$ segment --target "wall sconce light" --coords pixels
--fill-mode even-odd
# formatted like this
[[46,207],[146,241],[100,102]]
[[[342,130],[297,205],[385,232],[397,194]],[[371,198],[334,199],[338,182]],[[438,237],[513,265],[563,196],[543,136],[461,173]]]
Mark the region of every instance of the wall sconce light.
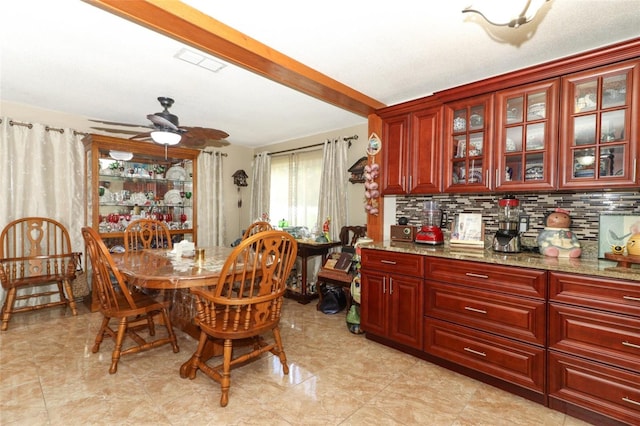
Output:
[[462,13],[474,12],[480,15],[490,24],[496,26],[507,26],[512,28],[516,28],[531,21],[540,9],[548,0],[522,0],[516,1],[512,0],[506,1],[498,1],[492,0],[490,1],[476,1],[478,6],[470,6],[464,9]]

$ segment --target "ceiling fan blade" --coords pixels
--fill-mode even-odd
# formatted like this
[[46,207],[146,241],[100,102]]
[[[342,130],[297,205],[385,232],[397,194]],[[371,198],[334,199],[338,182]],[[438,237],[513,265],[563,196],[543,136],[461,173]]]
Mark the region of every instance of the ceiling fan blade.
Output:
[[135,124],[116,122],[93,119],[92,119],[87,120],[89,121],[103,124],[110,125],[125,127],[147,128],[150,127],[145,125],[139,124]]
[[200,139],[204,139],[221,140],[227,138],[229,134],[221,130],[209,128],[197,127],[184,127],[182,128],[188,132],[184,135],[188,138]]
[[222,147],[230,145],[229,141],[224,140],[206,139],[198,139],[192,138],[190,139],[184,139],[180,142],[183,146],[196,149],[203,149],[209,147]]
[[129,138],[132,139],[146,139],[151,138],[151,132],[147,132],[141,133],[135,132],[137,133],[133,136]]
[[123,134],[134,135],[138,134],[141,132],[134,130],[130,130],[120,129],[101,127],[91,127],[89,128],[94,129],[100,131],[111,133]]
[[170,121],[158,115],[154,114],[150,114],[146,117],[157,127],[173,130],[173,131],[180,132],[181,130],[174,124]]

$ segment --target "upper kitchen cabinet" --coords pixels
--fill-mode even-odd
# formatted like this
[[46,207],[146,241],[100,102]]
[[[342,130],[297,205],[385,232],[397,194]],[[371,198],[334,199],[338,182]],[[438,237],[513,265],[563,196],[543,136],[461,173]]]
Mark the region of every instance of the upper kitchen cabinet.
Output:
[[536,190],[555,189],[557,164],[557,123],[559,99],[559,78],[549,81],[496,92],[496,130],[495,165],[495,189],[509,191]]
[[428,106],[413,110],[400,112],[395,110],[380,114],[383,122],[382,149],[382,195],[421,194],[437,193],[441,191],[440,177],[441,171],[439,166],[440,158],[442,105]]
[[560,180],[559,187],[576,189],[589,188],[597,189],[631,187],[637,185],[638,128],[640,121],[639,69],[640,61],[631,61],[568,75],[562,79],[561,125],[560,130]]
[[491,171],[492,167],[493,117],[493,95],[483,95],[451,103],[445,105],[444,120],[444,168],[443,175],[445,192],[453,193],[462,192],[480,192],[490,190],[492,183]]

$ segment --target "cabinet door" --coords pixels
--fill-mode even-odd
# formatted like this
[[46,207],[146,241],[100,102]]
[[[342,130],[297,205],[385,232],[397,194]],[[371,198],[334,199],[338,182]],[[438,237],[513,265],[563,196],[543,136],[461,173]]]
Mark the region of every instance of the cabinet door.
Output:
[[442,113],[442,106],[411,113],[410,143],[407,152],[409,169],[408,192],[418,194],[436,193],[441,191],[440,177],[442,170],[440,156],[442,136],[442,127],[441,123]]
[[496,189],[514,191],[538,189],[553,189],[556,185],[557,155],[557,119],[559,104],[558,95],[559,79],[498,92],[496,96],[496,167],[494,174]]
[[361,275],[361,327],[365,332],[386,337],[387,298],[388,284],[386,275],[381,273],[375,272],[363,271]]
[[613,188],[634,186],[639,182],[636,173],[638,149],[638,126],[640,115],[638,106],[639,62],[633,61],[587,71],[567,76],[562,79],[562,101],[561,110],[562,124],[560,142],[560,188]]
[[408,170],[406,161],[407,155],[409,131],[409,114],[404,114],[397,116],[388,118],[383,120],[382,150],[382,195],[399,194],[405,194],[407,191]]
[[444,191],[452,193],[486,191],[491,188],[493,178],[489,172],[492,168],[493,114],[493,95],[485,95],[445,105],[444,136]]
[[422,307],[423,293],[423,280],[418,278],[402,276],[403,275],[389,275],[388,294],[389,311],[388,332],[388,337],[392,340],[396,342],[422,350],[422,341],[423,335],[422,331],[423,317]]

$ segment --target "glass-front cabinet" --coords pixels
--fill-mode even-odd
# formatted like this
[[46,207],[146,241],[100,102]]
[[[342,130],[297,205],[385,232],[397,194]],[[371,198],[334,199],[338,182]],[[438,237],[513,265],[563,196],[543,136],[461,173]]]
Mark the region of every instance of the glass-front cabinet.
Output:
[[135,141],[99,135],[88,135],[83,140],[85,148],[86,198],[85,223],[95,229],[110,248],[122,244],[124,230],[131,221],[141,218],[151,218],[165,222],[170,229],[173,239],[178,241],[184,239],[196,241],[197,217],[197,192],[196,183],[198,150],[176,146],[167,148],[150,142]]
[[484,191],[491,189],[492,179],[489,172],[492,166],[493,116],[493,95],[487,95],[467,99],[463,101],[445,104],[444,189],[445,193]]
[[501,91],[496,94],[496,134],[495,189],[514,190],[554,189],[556,177],[558,96],[559,80],[550,81]]
[[625,187],[637,185],[638,125],[640,118],[638,100],[640,62],[634,61],[600,68],[564,77],[562,83],[563,96],[562,103],[562,120],[560,146],[560,188],[580,188]]

